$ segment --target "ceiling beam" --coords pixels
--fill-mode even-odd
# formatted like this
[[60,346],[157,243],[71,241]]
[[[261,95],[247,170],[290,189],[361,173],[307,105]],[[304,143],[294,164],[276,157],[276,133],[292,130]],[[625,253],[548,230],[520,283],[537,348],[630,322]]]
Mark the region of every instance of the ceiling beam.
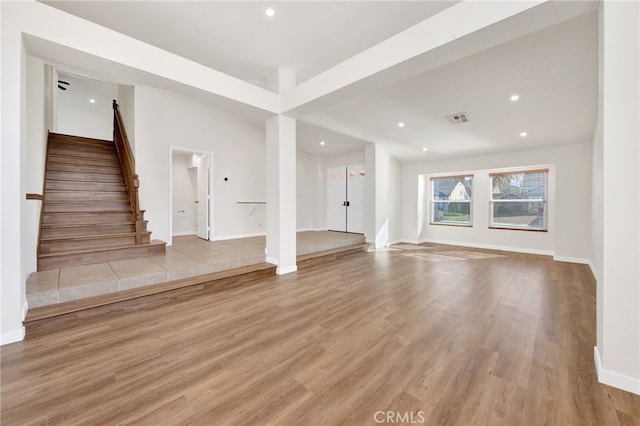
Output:
[[280,98],[277,94],[164,50],[38,2],[10,2],[2,6],[17,19],[12,20],[12,27],[25,35],[81,53],[181,84],[185,86],[245,104],[272,113],[279,113]]

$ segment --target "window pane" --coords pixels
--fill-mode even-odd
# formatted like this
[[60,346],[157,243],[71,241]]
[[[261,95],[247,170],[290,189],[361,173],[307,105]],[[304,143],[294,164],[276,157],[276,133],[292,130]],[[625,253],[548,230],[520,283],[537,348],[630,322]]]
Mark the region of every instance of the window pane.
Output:
[[535,173],[521,173],[498,175],[492,177],[493,189],[492,194],[494,200],[515,199],[546,199],[546,172],[539,172]]
[[470,211],[471,203],[467,202],[433,202],[433,223],[457,223],[461,224],[463,223],[470,224]]
[[544,202],[492,202],[493,210],[493,218],[492,225],[496,226],[515,227],[529,229],[545,229],[544,218]]
[[467,201],[471,200],[472,194],[472,176],[467,176],[465,177],[441,178],[433,179],[433,190],[432,199],[436,200]]

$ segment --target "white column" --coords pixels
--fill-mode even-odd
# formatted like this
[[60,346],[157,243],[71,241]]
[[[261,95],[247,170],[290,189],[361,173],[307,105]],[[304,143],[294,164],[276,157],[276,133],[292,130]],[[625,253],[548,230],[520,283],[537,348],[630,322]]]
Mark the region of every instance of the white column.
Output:
[[277,275],[286,274],[297,270],[296,261],[296,120],[285,116],[279,115],[266,120],[266,203],[267,223],[266,250],[267,262],[277,264]]
[[598,288],[598,339],[595,354],[599,381],[640,395],[640,204],[638,200],[638,186],[640,182],[640,126],[638,120],[640,113],[640,44],[639,39],[640,5],[636,2],[605,1],[603,13],[602,101],[602,136],[603,140],[601,161],[603,174],[602,201],[603,206],[602,235],[602,263],[597,282]]
[[2,121],[0,152],[0,301],[0,345],[24,339],[24,328],[22,324],[23,314],[26,310],[25,273],[21,256],[23,248],[22,237],[22,209],[25,202],[25,179],[24,164],[26,160],[26,88],[25,84],[26,54],[20,31],[8,18],[7,9],[15,6],[9,2],[1,6],[4,17],[0,17],[1,26],[0,48],[2,69],[1,76],[1,123]]

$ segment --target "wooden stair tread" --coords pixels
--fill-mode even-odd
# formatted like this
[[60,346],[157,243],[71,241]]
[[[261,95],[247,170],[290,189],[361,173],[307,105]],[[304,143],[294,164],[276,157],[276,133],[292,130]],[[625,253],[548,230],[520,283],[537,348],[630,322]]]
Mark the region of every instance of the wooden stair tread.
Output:
[[[79,240],[102,239],[118,238],[135,236],[137,234],[134,232],[130,232],[126,233],[99,234],[89,235],[80,235],[66,236],[46,237],[42,237],[41,241],[45,242],[64,241]],[[151,235],[151,231],[146,231],[141,233],[142,235],[146,236]]]
[[124,180],[121,174],[110,174],[88,173],[83,172],[81,173],[69,171],[52,171],[47,171],[47,176],[45,182],[66,182],[109,183],[115,183],[124,184]]
[[272,270],[275,275],[276,265],[265,263],[261,263],[222,271],[151,285],[87,298],[29,309],[23,324],[27,325],[32,322],[115,303],[187,287],[259,271],[267,271]]
[[[66,143],[60,142],[62,143],[55,143],[48,148],[48,153],[55,155],[63,155],[67,157],[92,158],[108,158],[117,157],[117,152],[114,146],[83,146],[80,144]],[[85,149],[78,149],[83,148]]]
[[[128,200],[98,201],[93,200],[89,202],[83,202],[82,200],[62,201],[53,201],[49,200],[45,207],[45,213],[65,213],[84,212],[97,214],[104,213],[114,213],[130,211],[130,205]],[[66,206],[69,210],[59,209]],[[61,208],[52,209],[52,205]],[[105,208],[110,205],[111,208]],[[100,208],[100,211],[95,209]]]
[[88,143],[102,143],[109,144],[113,145],[113,141],[86,137],[50,132],[49,137],[53,140],[58,141],[63,140],[67,140],[78,141]]
[[87,202],[110,202],[129,201],[127,194],[122,191],[103,191],[61,190],[54,190],[48,189],[45,196],[45,200],[52,203]]
[[116,146],[116,140],[105,140],[53,133],[49,133],[46,158],[44,187],[38,250],[38,270],[46,270],[65,266],[82,265],[122,259],[152,256],[165,253],[166,243],[150,241],[151,231],[147,230],[147,220],[136,221],[133,211],[133,199],[126,186]]
[[97,253],[103,252],[114,251],[122,249],[139,248],[143,248],[152,246],[157,245],[166,245],[166,243],[162,241],[158,240],[152,240],[150,244],[140,245],[126,245],[110,247],[81,250],[40,254],[39,257],[40,259],[58,257],[72,255],[77,255]]
[[86,165],[70,163],[57,162],[48,162],[46,169],[48,171],[63,172],[67,172],[83,174],[87,174],[108,175],[121,173],[120,167],[104,166],[98,167],[91,165]]
[[[85,227],[90,224],[79,222],[77,223],[48,223],[42,224],[42,228],[66,228],[81,227]],[[130,221],[118,221],[96,222],[91,222],[91,226],[115,225],[113,226],[122,225],[130,225],[136,222],[132,220]],[[142,222],[148,222],[146,219]]]

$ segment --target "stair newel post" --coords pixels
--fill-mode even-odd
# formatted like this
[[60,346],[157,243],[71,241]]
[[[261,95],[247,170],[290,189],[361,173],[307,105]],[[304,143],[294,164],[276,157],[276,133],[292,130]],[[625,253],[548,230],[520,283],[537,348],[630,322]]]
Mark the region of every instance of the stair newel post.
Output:
[[134,205],[135,221],[136,243],[138,245],[143,244],[142,238],[143,226],[143,216],[142,212],[139,207],[138,188],[139,190],[139,178],[138,174],[134,174],[133,186],[134,188],[134,197],[135,207]]

